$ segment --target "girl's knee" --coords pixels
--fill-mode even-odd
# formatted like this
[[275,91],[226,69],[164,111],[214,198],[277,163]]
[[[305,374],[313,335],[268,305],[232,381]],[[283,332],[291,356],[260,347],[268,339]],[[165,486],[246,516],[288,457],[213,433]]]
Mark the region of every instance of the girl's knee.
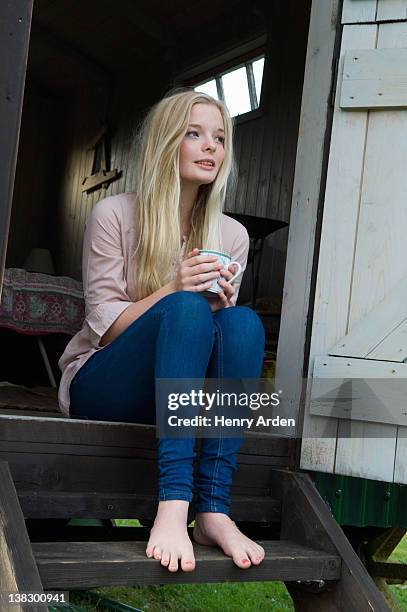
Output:
[[248,307],[244,306],[236,306],[234,307],[225,309],[219,312],[220,315],[217,319],[222,327],[227,326],[232,327],[241,343],[246,337],[257,344],[265,343],[265,330],[261,319],[255,311]]
[[264,331],[262,320],[254,310],[246,306],[237,306],[221,310],[219,313],[220,314],[222,313],[225,318],[231,320],[235,324],[239,325],[239,328],[244,327],[256,329]]
[[167,296],[161,300],[163,306],[168,310],[179,312],[186,320],[193,318],[194,319],[199,316],[208,318],[212,316],[211,308],[207,300],[198,292],[182,291],[177,291]]
[[209,307],[208,301],[198,292],[184,291],[177,291],[168,295],[163,298],[167,303],[184,304],[198,304],[205,305]]

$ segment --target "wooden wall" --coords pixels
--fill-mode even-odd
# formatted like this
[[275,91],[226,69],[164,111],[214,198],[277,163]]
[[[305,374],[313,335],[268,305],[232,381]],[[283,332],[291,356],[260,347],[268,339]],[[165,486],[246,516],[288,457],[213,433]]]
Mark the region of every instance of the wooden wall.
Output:
[[6,267],[21,267],[32,247],[51,248],[55,225],[55,216],[58,206],[58,194],[61,177],[61,167],[63,156],[59,107],[55,99],[27,90],[24,101],[18,159],[8,242]]
[[[270,12],[261,104],[263,116],[237,125],[235,145],[238,168],[238,180],[236,192],[229,195],[226,210],[289,221],[290,217],[298,132],[310,6],[306,3],[287,2],[274,5]],[[278,303],[282,297],[288,234],[288,227],[270,236],[265,243],[258,295],[270,297]],[[242,292],[249,284],[247,274]]]
[[[107,195],[133,190],[136,179],[133,169],[133,141],[140,114],[171,86],[172,78],[170,66],[164,63],[159,66],[146,66],[146,72],[135,75],[125,73],[106,85],[105,90],[100,87],[81,88],[80,93],[65,101],[63,109],[63,125],[67,136],[65,160],[59,189],[53,190],[52,199],[57,209],[57,220],[50,239],[58,274],[81,278],[81,252],[85,220],[96,202]],[[299,4],[292,0],[286,3],[275,3],[270,10],[261,115],[237,125],[235,142],[238,171],[237,191],[229,194],[225,210],[257,215],[289,221],[300,106],[309,14],[308,1]],[[107,190],[101,189],[88,195],[81,192],[81,182],[86,175],[89,163],[89,144],[95,136],[102,122],[107,119],[111,129],[111,169],[116,168],[122,172],[121,178],[110,185]],[[280,299],[282,292],[288,231],[281,230],[266,241],[259,294]],[[18,224],[23,222],[22,198],[16,197],[14,209],[15,219],[10,232],[15,236],[11,243],[10,258],[12,265],[20,265],[25,250]],[[54,130],[46,116],[37,115],[26,120],[45,126],[51,135]],[[23,185],[29,175],[26,160],[17,177],[17,185]],[[241,301],[249,298],[250,282],[247,274],[241,292]],[[24,139],[20,157],[26,158]],[[39,239],[31,235],[33,244]]]

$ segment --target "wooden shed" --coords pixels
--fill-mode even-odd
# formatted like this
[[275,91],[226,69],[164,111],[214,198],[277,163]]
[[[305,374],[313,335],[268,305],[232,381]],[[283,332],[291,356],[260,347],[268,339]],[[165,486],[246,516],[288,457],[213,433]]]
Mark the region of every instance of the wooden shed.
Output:
[[[13,0],[0,6],[0,53],[3,58],[0,99],[0,217],[2,301],[0,335],[7,359],[2,366],[0,392],[0,520],[0,568],[6,575],[3,590],[24,591],[97,585],[230,580],[285,580],[298,609],[355,610],[388,610],[354,549],[358,551],[379,586],[386,577],[405,579],[400,566],[382,563],[407,529],[407,420],[404,397],[407,369],[405,264],[407,103],[407,0],[231,0],[203,5],[195,1],[34,0]],[[283,430],[247,432],[233,489],[233,517],[266,543],[268,562],[242,575],[223,556],[203,551],[195,576],[170,575],[143,557],[143,545],[132,532],[118,532],[107,523],[110,519],[139,517],[147,523],[154,515],[155,467],[154,430],[148,426],[65,420],[55,408],[56,361],[69,338],[67,328],[53,334],[24,322],[24,313],[7,322],[5,296],[25,292],[27,257],[39,248],[53,259],[53,295],[62,293],[57,277],[69,284],[71,299],[80,289],[84,223],[94,204],[104,196],[134,190],[134,136],[143,113],[171,87],[215,82],[222,97],[222,77],[238,67],[246,70],[251,106],[234,120],[238,181],[228,195],[225,211],[246,220],[274,221],[278,232],[253,235],[253,252],[238,302],[252,304],[262,316],[267,332],[267,356],[275,363],[276,388],[282,389],[285,407],[296,419],[296,432],[290,436]],[[67,524],[68,519],[95,518],[103,522],[97,531]],[[264,59],[262,87],[256,90],[252,63]],[[44,291],[44,275],[32,273],[33,292]],[[136,488],[133,481],[134,468],[140,476]],[[262,240],[262,259],[255,247]],[[337,524],[341,522],[354,548]]]

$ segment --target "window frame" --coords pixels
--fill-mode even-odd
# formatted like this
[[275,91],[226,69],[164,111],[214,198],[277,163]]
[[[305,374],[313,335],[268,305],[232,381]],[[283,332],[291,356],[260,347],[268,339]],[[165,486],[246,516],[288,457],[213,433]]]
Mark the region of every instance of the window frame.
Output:
[[257,96],[253,71],[252,66],[253,62],[264,57],[266,65],[266,33],[252,41],[232,50],[227,51],[222,54],[209,59],[179,74],[175,80],[176,85],[190,87],[194,87],[214,79],[217,87],[218,97],[224,101],[224,97],[221,78],[222,76],[240,68],[245,67],[247,76],[248,87],[251,105],[253,106],[253,96],[258,102],[257,108],[253,108],[245,113],[232,117],[235,125],[263,116],[263,87],[261,88],[260,99],[257,100]]

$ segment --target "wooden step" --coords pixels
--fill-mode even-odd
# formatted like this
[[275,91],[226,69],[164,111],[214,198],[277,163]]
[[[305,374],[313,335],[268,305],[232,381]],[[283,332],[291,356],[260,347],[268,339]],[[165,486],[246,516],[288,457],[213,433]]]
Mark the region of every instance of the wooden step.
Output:
[[253,566],[247,569],[240,569],[218,549],[194,544],[196,563],[196,571],[171,573],[155,559],[148,559],[145,555],[146,542],[51,542],[33,543],[32,548],[44,589],[67,589],[109,586],[172,583],[262,581],[284,580],[282,581],[336,580],[340,577],[341,561],[338,556],[298,545],[289,541],[259,541],[267,553],[264,561],[258,566]]
[[[72,542],[131,542],[129,541],[147,542],[150,535],[150,527],[114,526],[78,526],[74,525],[62,526],[48,521],[49,525],[47,529],[47,521],[44,519],[39,526],[33,525],[31,521],[27,523],[27,530],[31,543]],[[238,523],[244,534],[255,540],[273,540],[278,538],[278,530],[277,526],[263,525],[244,523]],[[188,531],[191,541],[193,534],[193,528],[188,526]]]

